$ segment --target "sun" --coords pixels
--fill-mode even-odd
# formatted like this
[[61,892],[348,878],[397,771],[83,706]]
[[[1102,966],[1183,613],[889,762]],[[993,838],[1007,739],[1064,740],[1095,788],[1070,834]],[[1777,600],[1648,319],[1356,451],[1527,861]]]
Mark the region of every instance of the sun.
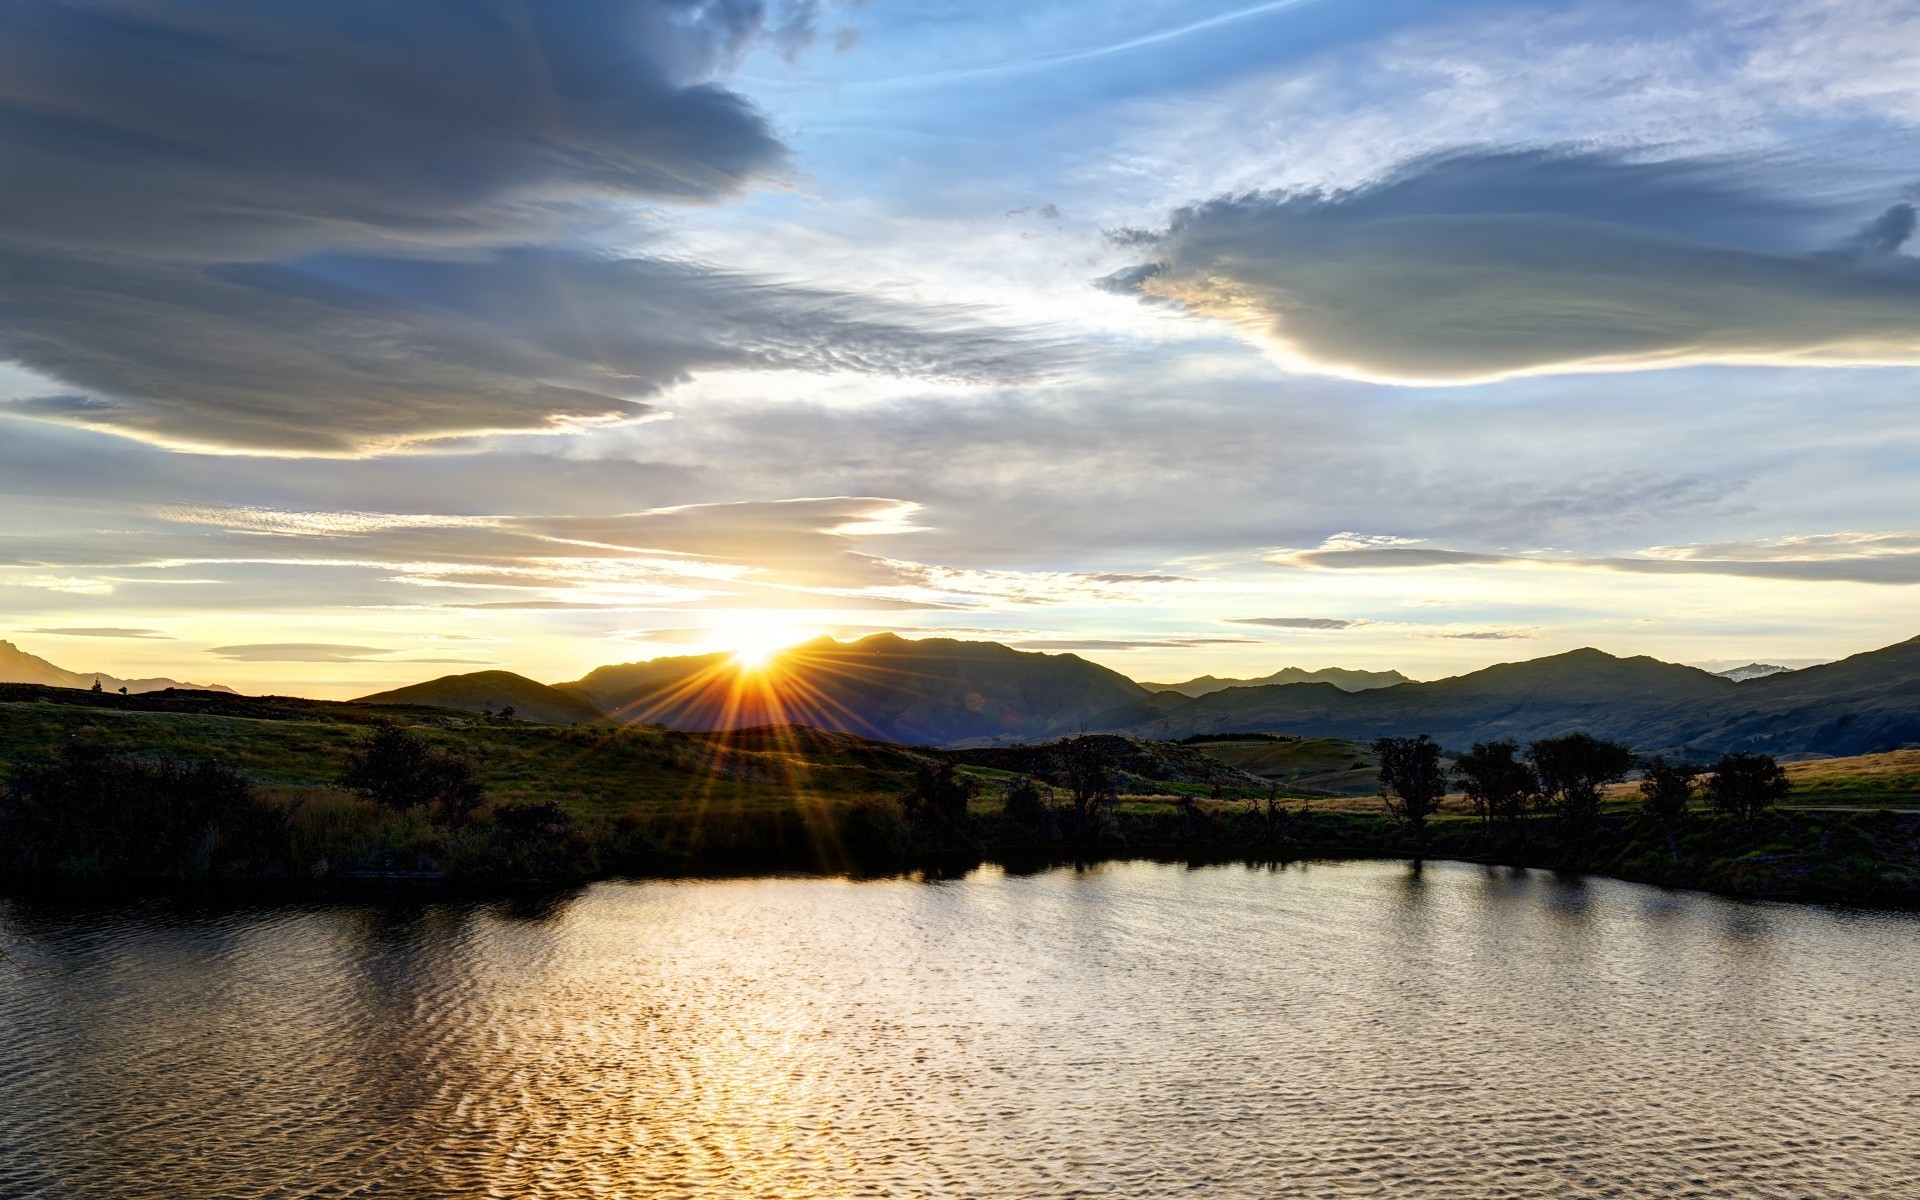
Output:
[[728,652],[734,665],[745,671],[763,670],[781,650],[806,639],[810,631],[801,627],[755,615],[745,615],[715,628],[715,643]]

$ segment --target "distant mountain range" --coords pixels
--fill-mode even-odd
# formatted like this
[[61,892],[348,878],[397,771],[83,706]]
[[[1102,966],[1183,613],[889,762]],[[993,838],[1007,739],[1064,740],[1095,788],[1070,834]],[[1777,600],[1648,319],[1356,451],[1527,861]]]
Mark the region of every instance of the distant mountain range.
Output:
[[843,644],[824,637],[783,651],[765,673],[742,673],[726,653],[662,659],[600,668],[562,690],[585,696],[615,720],[696,729],[798,723],[909,744],[940,744],[1043,739],[1078,730],[1099,714],[1152,694],[1123,675],[1070,654],[1024,653],[996,643],[935,638],[912,641],[887,632]]
[[1718,676],[1737,682],[1789,672],[1794,668],[1771,664],[1755,663],[1715,672]]
[[[783,651],[765,671],[743,670],[725,653],[680,657],[601,667],[576,682],[547,685],[503,670],[449,676],[363,698],[362,703],[422,705],[499,713],[510,706],[520,719],[557,723],[656,723],[691,731],[792,723],[906,744],[983,746],[1042,741],[1083,730],[1168,740],[1213,733],[1266,732],[1367,741],[1383,735],[1430,733],[1451,749],[1504,736],[1523,741],[1580,729],[1629,742],[1641,751],[1756,749],[1778,754],[1859,754],[1920,744],[1920,638],[1819,666],[1755,675],[1746,667],[1724,675],[1644,657],[1620,658],[1592,649],[1492,667],[1449,679],[1352,688],[1383,672],[1314,672],[1320,681],[1262,683],[1204,679],[1157,690],[1074,655],[1021,652],[997,643],[878,635],[843,644],[824,638]],[[89,689],[96,675],[63,670],[0,641],[0,680]],[[149,691],[184,686],[168,679],[128,680],[98,675],[107,690]]]
[[1411,681],[1397,670],[1374,671],[1327,668],[1311,671],[1296,667],[1288,667],[1264,677],[1244,679],[1222,678],[1209,675],[1174,684],[1142,683],[1143,688],[1158,692],[1174,692],[1192,698],[1231,688],[1306,683],[1328,683],[1345,691],[1354,692],[1392,686]]
[[59,667],[46,660],[24,652],[10,641],[0,640],[0,682],[23,683],[57,687],[91,689],[96,681],[107,691],[117,691],[124,686],[130,694],[165,690],[169,688],[229,692],[233,690],[219,685],[184,683],[166,678],[126,679],[98,672],[76,672]]
[[1920,743],[1920,642],[1919,638],[1828,664],[1738,680],[1646,657],[1620,658],[1592,649],[1496,666],[1454,678],[1351,693],[1323,683],[1227,689],[1170,707],[1135,703],[1102,715],[1095,726],[1140,736],[1171,738],[1214,732],[1272,732],[1338,737],[1363,742],[1382,736],[1428,732],[1450,748],[1464,748],[1476,741],[1507,738],[1523,741],[1578,730],[1627,742],[1644,751],[1685,748],[1709,751],[1744,749],[1776,753],[1860,754]]

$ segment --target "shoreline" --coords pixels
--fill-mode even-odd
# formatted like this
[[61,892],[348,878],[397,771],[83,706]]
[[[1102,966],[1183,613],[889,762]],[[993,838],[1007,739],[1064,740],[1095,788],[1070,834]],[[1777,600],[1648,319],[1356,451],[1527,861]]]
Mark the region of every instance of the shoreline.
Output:
[[[570,891],[598,882],[797,878],[881,879],[958,877],[990,865],[1018,875],[1067,867],[1130,862],[1249,867],[1356,861],[1441,862],[1592,877],[1728,898],[1895,912],[1920,911],[1920,872],[1903,863],[1847,857],[1839,845],[1823,856],[1782,852],[1781,834],[1811,832],[1844,842],[1846,833],[1911,842],[1920,837],[1920,818],[1884,810],[1792,810],[1775,813],[1739,838],[1747,852],[1710,858],[1689,854],[1676,863],[1649,856],[1630,819],[1606,817],[1590,851],[1576,856],[1553,844],[1548,820],[1538,817],[1506,830],[1460,819],[1439,823],[1422,853],[1386,818],[1324,813],[1323,819],[1361,837],[1297,838],[1286,844],[1232,845],[1223,838],[1147,837],[1166,821],[1123,820],[1092,846],[1018,844],[1003,838],[964,845],[926,841],[889,847],[892,853],[832,860],[789,854],[767,845],[745,854],[700,853],[607,861],[570,878],[487,878],[418,870],[344,871],[318,878],[270,877],[189,878],[12,874],[0,879],[0,897],[30,901],[107,901],[149,897],[216,899],[237,904],[350,902],[382,897],[508,899]],[[1703,819],[1688,840],[1694,847],[1730,832]]]

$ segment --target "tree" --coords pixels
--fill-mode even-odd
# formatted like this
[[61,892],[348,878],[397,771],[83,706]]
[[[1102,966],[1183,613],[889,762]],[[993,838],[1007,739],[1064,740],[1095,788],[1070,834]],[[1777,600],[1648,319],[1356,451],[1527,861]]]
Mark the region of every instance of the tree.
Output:
[[102,680],[96,677],[91,686],[91,692],[97,694],[103,692]]
[[923,761],[917,765],[915,783],[907,799],[908,815],[917,820],[939,822],[956,829],[964,824],[968,806],[974,792],[972,782],[958,773],[954,761]]
[[516,708],[510,704],[500,709],[498,715],[500,719],[507,720],[512,720],[516,718]]
[[1698,768],[1684,762],[1670,764],[1662,757],[1655,757],[1644,764],[1640,790],[1643,797],[1643,813],[1663,829],[1673,861],[1678,862],[1677,830],[1686,817],[1699,773]]
[[1063,739],[1056,745],[1053,756],[1058,778],[1068,793],[1069,805],[1068,813],[1074,836],[1088,837],[1102,827],[1117,796],[1109,743],[1098,736],[1082,734],[1078,736]]
[[1009,821],[1033,833],[1045,834],[1047,830],[1048,809],[1037,783],[1031,776],[1023,776],[1006,784],[1003,791],[1002,804],[1003,816]]
[[398,812],[424,805],[435,807],[446,824],[462,824],[484,801],[484,792],[468,759],[433,747],[415,734],[392,723],[377,726],[351,755],[338,783]]
[[1533,801],[1539,790],[1539,781],[1532,766],[1520,756],[1518,743],[1510,740],[1473,743],[1471,750],[1455,758],[1454,771],[1463,791],[1482,820],[1509,823],[1517,819]]
[[1713,765],[1706,790],[1709,801],[1717,811],[1731,814],[1743,825],[1750,825],[1768,808],[1786,798],[1790,791],[1790,783],[1784,771],[1769,754],[1746,752],[1730,752],[1721,756]]
[[1527,751],[1543,793],[1560,817],[1566,838],[1575,845],[1585,842],[1598,816],[1600,788],[1624,778],[1637,761],[1630,747],[1582,732],[1533,742]]
[[1441,767],[1441,747],[1425,733],[1414,738],[1386,737],[1374,741],[1372,748],[1380,764],[1381,793],[1388,809],[1395,819],[1410,827],[1421,850],[1426,847],[1428,818],[1437,811],[1446,791],[1446,776]]

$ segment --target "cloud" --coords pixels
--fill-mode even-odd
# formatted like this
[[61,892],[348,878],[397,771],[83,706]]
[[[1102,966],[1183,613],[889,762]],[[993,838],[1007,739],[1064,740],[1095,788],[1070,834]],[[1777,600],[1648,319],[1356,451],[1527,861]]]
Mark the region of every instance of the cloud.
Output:
[[1010,642],[1014,648],[1026,650],[1061,651],[1092,650],[1125,650],[1149,648],[1193,648],[1212,645],[1260,644],[1258,639],[1233,637],[1178,637],[1172,638],[1120,639],[1081,638],[1031,639]]
[[787,151],[754,105],[716,82],[755,41],[774,33],[792,41],[806,32],[750,0],[573,0],[569,3],[494,5],[455,0],[306,0],[262,6],[78,0],[64,4],[9,6],[0,16],[0,75],[10,82],[0,106],[0,157],[8,163],[8,187],[0,193],[0,226],[15,238],[76,248],[247,255],[397,239],[459,242],[540,221],[543,207],[603,199],[709,201],[783,169]]
[[169,445],[302,454],[350,455],[401,448],[422,440],[489,431],[525,431],[640,419],[655,411],[645,400],[703,370],[757,368],[925,377],[974,382],[1027,379],[1043,368],[1052,350],[1007,331],[985,327],[960,310],[904,309],[857,297],[665,260],[532,248],[491,252],[454,261],[332,256],[277,263],[210,265],[24,250],[0,242],[0,294],[9,310],[0,327],[0,358],[12,359],[75,390],[0,406],[23,415],[101,428]]
[[1432,635],[1443,639],[1460,640],[1519,640],[1530,639],[1538,636],[1538,630],[1477,630],[1463,632],[1443,633]]
[[1904,203],[1856,216],[1860,230],[1837,247],[1811,241],[1835,217],[1827,206],[1785,200],[1742,185],[1737,164],[1701,160],[1643,163],[1597,154],[1508,151],[1458,153],[1415,160],[1371,183],[1350,190],[1235,194],[1176,211],[1147,260],[1109,276],[1104,286],[1236,323],[1299,368],[1382,382],[1463,383],[1561,371],[1633,369],[1707,363],[1920,364],[1920,269],[1899,251],[1913,231],[1913,209]]
[[755,106],[718,82],[757,44],[791,56],[814,40],[815,0],[596,0],[500,5],[456,1],[308,0],[249,7],[81,0],[0,11],[0,160],[8,164],[0,214],[0,356],[57,384],[0,412],[107,430],[177,449],[344,456],[399,450],[433,438],[635,421],[654,414],[649,399],[703,371],[749,368],[1002,381],[1032,375],[1044,354],[958,309],[904,306],[680,260],[649,250],[662,236],[638,205],[714,203],[785,170],[786,150]]
[[322,643],[271,643],[239,645],[213,648],[210,652],[223,658],[243,662],[289,662],[334,663],[363,662],[393,654],[392,649]]
[[1299,569],[1359,570],[1465,566],[1525,566],[1596,570],[1655,575],[1718,575],[1805,582],[1850,582],[1891,585],[1920,584],[1920,532],[1906,531],[1842,532],[1753,541],[1651,547],[1633,555],[1583,556],[1545,552],[1493,553],[1411,545],[1355,545],[1346,534],[1314,550],[1278,552],[1267,559],[1276,565]]
[[1300,617],[1255,617],[1251,618],[1224,618],[1225,623],[1288,629],[1330,630],[1350,628],[1367,622],[1326,618]]
[[35,634],[61,636],[172,640],[173,636],[154,629],[115,627],[55,627],[51,628],[36,628],[28,631]]

